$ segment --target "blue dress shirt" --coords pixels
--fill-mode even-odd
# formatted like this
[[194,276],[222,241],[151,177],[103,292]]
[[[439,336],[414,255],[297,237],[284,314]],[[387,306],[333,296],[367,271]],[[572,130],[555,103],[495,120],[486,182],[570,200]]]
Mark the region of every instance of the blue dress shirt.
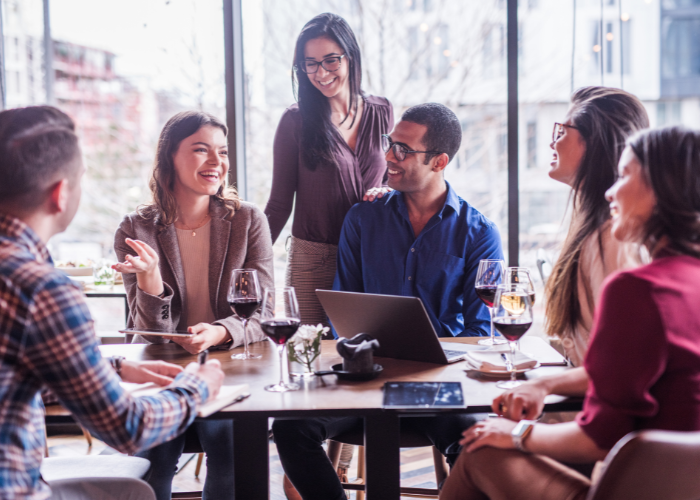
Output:
[[420,297],[439,337],[468,336],[485,336],[490,334],[489,311],[475,293],[475,281],[480,259],[503,259],[500,235],[496,225],[458,196],[446,181],[448,191],[445,203],[441,210],[432,217],[416,239],[409,217],[403,194],[396,190],[373,202],[362,202],[353,206],[344,220],[338,250],[337,270],[333,290]]

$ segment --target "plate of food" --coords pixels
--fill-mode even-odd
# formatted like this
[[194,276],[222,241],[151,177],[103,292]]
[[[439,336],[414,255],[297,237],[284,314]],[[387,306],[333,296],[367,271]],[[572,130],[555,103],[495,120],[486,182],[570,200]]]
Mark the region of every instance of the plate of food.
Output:
[[55,268],[62,271],[69,276],[93,276],[93,263],[89,260],[84,260],[80,261],[55,261]]

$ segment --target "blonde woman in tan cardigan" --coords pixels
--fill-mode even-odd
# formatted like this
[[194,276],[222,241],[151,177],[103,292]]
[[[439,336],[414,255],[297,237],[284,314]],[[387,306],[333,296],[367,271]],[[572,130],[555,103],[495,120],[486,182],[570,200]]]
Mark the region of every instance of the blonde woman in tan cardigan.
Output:
[[[190,338],[171,338],[193,355],[209,348],[227,349],[243,344],[243,325],[232,313],[226,300],[232,269],[256,268],[262,289],[273,286],[273,258],[269,226],[263,213],[253,205],[240,201],[234,189],[227,186],[229,165],[225,125],[213,116],[200,112],[182,112],[172,117],[161,132],[150,186],[154,202],[126,216],[118,228],[115,238],[115,250],[120,261],[114,268],[123,273],[131,314],[128,324],[143,328],[162,330],[187,330],[196,334]],[[159,500],[170,499],[172,479],[188,433],[196,433],[208,460],[208,471],[202,498],[233,498],[233,440],[231,422],[196,422],[183,436],[141,454],[153,463],[149,481]],[[256,314],[248,324],[249,339],[254,342],[265,339]],[[134,342],[170,342],[165,337],[135,337]]]

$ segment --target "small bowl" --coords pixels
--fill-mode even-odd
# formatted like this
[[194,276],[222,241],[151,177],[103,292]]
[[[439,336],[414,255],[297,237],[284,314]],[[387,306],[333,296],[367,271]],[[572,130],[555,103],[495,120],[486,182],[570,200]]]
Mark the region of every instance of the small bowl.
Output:
[[88,267],[55,267],[69,276],[93,276],[93,265]]

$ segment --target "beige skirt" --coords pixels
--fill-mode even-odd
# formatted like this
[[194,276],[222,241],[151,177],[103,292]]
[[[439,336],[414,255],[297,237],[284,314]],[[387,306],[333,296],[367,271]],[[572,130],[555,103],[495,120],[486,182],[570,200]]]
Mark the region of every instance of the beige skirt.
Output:
[[320,323],[329,327],[328,319],[315,293],[315,289],[332,289],[336,269],[337,245],[313,242],[292,237],[288,255],[285,280],[286,285],[294,287],[299,305],[302,324],[309,324],[316,325]]

